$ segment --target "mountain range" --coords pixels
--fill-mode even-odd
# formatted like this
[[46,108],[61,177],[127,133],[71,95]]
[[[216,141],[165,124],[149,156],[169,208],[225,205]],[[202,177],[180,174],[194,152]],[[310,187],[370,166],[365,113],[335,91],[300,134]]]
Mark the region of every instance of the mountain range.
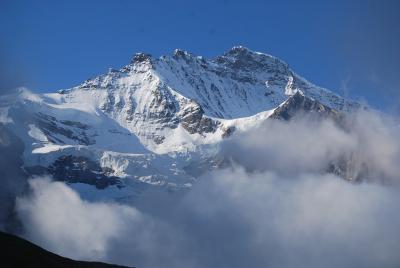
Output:
[[55,93],[34,93],[25,88],[21,88],[9,94],[0,96],[0,141],[3,151],[18,143],[19,152],[13,149],[14,159],[24,168],[14,171],[28,175],[50,175],[55,180],[63,181],[88,198],[117,200],[123,202],[132,200],[145,193],[155,191],[177,191],[189,189],[204,172],[223,166],[227,161],[219,156],[219,145],[231,136],[255,128],[267,120],[288,120],[301,113],[313,114],[339,120],[341,115],[360,108],[360,104],[343,98],[329,90],[317,86],[298,75],[282,60],[267,54],[253,51],[238,45],[220,56],[209,59],[178,49],[170,55],[157,58],[145,53],[135,53],[129,64],[117,70],[111,69],[105,74],[87,80],[73,88],[59,90]]

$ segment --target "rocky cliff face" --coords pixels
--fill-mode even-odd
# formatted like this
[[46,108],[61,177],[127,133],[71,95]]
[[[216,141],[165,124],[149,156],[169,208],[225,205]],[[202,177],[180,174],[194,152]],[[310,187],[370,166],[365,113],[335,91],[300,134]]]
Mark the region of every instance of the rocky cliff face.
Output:
[[238,46],[213,59],[207,59],[182,50],[175,50],[172,55],[156,58],[144,53],[135,54],[130,63],[122,68],[88,80],[73,88],[47,94],[34,94],[24,89],[0,99],[3,123],[14,122],[10,126],[23,142],[25,147],[23,155],[24,166],[33,173],[49,173],[55,177],[73,184],[89,184],[101,189],[120,189],[133,184],[141,189],[151,186],[173,188],[189,187],[199,172],[192,169],[198,163],[208,163],[208,167],[212,167],[213,159],[220,141],[236,132],[251,127],[268,118],[287,120],[301,112],[318,114],[327,117],[338,118],[340,113],[358,108],[358,104],[344,99],[330,91],[314,85],[293,72],[286,63],[272,56]]

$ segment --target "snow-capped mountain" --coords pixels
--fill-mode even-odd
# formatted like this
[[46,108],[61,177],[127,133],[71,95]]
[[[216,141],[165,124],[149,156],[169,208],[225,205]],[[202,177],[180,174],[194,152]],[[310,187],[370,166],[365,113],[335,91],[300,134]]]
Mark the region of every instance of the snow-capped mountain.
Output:
[[328,90],[314,85],[292,71],[286,63],[270,55],[252,51],[244,47],[238,46],[213,59],[208,59],[180,50],[175,50],[172,55],[155,58],[143,53],[136,54],[128,65],[118,70],[109,69],[108,73],[88,80],[73,88],[61,90],[57,93],[35,94],[23,88],[12,94],[1,97],[1,110],[0,122],[8,126],[23,142],[25,146],[23,155],[24,167],[29,174],[51,174],[55,179],[67,181],[82,192],[98,195],[98,191],[92,191],[94,186],[110,194],[114,198],[126,198],[152,186],[171,189],[190,187],[198,175],[206,170],[219,165],[216,155],[221,141],[235,132],[250,129],[270,117],[287,120],[299,111],[312,111],[332,115],[357,108],[359,104],[344,99]]

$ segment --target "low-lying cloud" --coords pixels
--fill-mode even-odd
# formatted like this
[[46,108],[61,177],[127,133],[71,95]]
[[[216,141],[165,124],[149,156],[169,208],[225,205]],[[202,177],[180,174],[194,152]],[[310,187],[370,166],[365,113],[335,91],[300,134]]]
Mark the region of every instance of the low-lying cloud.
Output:
[[400,126],[392,118],[370,111],[363,111],[349,115],[338,122],[326,119],[322,120],[314,117],[304,116],[295,119],[289,122],[284,122],[276,120],[268,120],[256,130],[250,131],[237,136],[223,144],[222,149],[224,157],[232,160],[250,171],[256,170],[261,171],[269,170],[284,175],[291,175],[304,172],[325,173],[332,164],[340,165],[344,178],[354,180],[359,179],[386,182],[395,184],[399,183],[400,165]]
[[33,179],[29,181],[32,192],[32,197],[18,199],[17,206],[21,217],[25,224],[26,231],[30,234],[32,239],[51,248],[79,259],[87,257],[94,258],[99,258],[103,257],[108,245],[108,241],[113,238],[119,236],[124,226],[125,221],[129,221],[132,224],[136,226],[139,212],[134,208],[109,204],[95,203],[91,203],[83,201],[76,192],[61,182],[52,182],[48,179]]
[[[204,174],[186,195],[154,195],[147,206],[138,206],[85,201],[68,186],[60,182],[37,178],[30,181],[31,194],[17,199],[17,210],[23,222],[28,238],[52,251],[73,258],[104,261],[140,267],[363,267],[397,267],[400,263],[400,213],[400,191],[397,185],[400,141],[398,126],[392,121],[386,121],[378,115],[371,113],[360,113],[346,120],[341,127],[330,121],[317,121],[302,118],[287,122],[267,121],[260,129],[234,137],[221,147],[222,156],[232,161],[233,165]],[[326,167],[343,156],[351,162],[352,171],[359,175],[360,183],[351,183],[336,175],[326,173]],[[361,180],[366,175],[368,182]]]

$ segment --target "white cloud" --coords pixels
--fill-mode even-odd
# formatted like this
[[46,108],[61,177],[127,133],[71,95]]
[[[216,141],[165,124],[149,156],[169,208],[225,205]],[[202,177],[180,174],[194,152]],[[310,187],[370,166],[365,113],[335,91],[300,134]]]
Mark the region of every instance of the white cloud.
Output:
[[108,244],[110,240],[119,236],[124,227],[125,223],[135,224],[140,217],[140,213],[135,209],[131,207],[113,204],[99,203],[90,203],[82,200],[77,193],[63,183],[59,182],[52,182],[48,179],[31,179],[29,183],[32,190],[32,196],[17,199],[17,209],[24,223],[24,225],[31,239],[45,245],[49,248],[59,253],[64,254],[78,258],[102,258],[106,253]]
[[[155,195],[141,202],[149,205],[140,211],[132,206],[84,201],[65,184],[44,179],[34,179],[30,181],[32,195],[18,199],[17,209],[30,239],[49,249],[70,257],[84,259],[95,259],[141,267],[377,267],[397,267],[400,263],[400,213],[400,190],[397,186],[399,155],[398,129],[375,114],[363,113],[348,120],[346,125],[352,127],[343,129],[328,121],[318,122],[308,119],[296,120],[290,123],[267,122],[261,129],[235,137],[223,145],[222,154],[237,161],[232,167],[208,173],[185,195]],[[355,172],[368,163],[368,177],[373,183],[350,183],[334,175],[325,175],[321,172],[329,162],[343,155],[351,155]],[[381,185],[382,178],[390,182],[390,186]]]
[[225,156],[232,159],[249,170],[269,170],[285,175],[306,172],[325,172],[330,163],[336,162],[340,159],[344,159],[347,164],[347,178],[354,178],[361,175],[366,180],[376,180],[389,182],[395,184],[399,183],[400,166],[396,163],[400,163],[400,130],[397,124],[390,118],[381,116],[374,112],[363,112],[348,116],[340,122],[341,126],[329,120],[322,120],[306,116],[294,119],[290,122],[285,122],[274,120],[268,120],[259,128],[237,136],[223,144],[223,152]]

